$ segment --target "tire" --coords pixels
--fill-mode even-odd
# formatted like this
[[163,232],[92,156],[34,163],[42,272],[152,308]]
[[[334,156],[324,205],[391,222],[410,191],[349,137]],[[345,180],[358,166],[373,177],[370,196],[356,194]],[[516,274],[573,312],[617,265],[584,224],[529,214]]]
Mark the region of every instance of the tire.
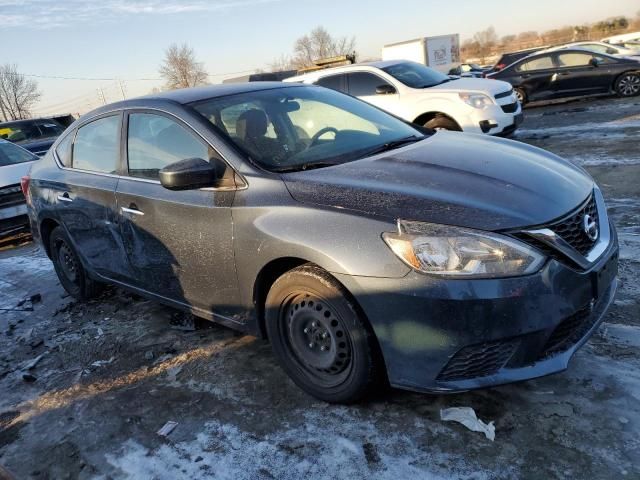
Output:
[[527,102],[527,97],[526,93],[523,88],[518,87],[514,89],[514,93],[515,93],[518,100],[523,107]]
[[614,88],[615,92],[618,96],[623,98],[636,96],[640,94],[640,74],[631,72],[622,74],[616,81]]
[[462,130],[457,123],[448,117],[440,115],[435,117],[424,124],[424,127],[434,130],[462,131]]
[[89,277],[80,260],[69,238],[63,228],[59,226],[51,231],[50,240],[50,249],[52,261],[59,280],[65,290],[73,297],[78,300],[86,300],[95,296],[99,293],[101,285],[97,282]]
[[359,401],[381,384],[382,375],[377,353],[377,344],[346,290],[329,274],[317,266],[303,265],[284,274],[275,281],[267,296],[265,304],[266,330],[276,358],[283,369],[302,390],[319,399],[331,403],[351,403]]

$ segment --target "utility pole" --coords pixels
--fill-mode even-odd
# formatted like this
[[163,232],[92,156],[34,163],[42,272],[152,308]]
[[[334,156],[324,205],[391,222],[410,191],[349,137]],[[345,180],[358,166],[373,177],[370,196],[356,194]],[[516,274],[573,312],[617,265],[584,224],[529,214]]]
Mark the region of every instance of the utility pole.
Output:
[[126,98],[124,86],[124,82],[122,80],[118,80],[118,84],[120,88],[122,95],[122,99],[125,100]]
[[106,103],[106,99],[102,87],[101,87],[97,90],[99,99],[102,101],[103,105],[107,104]]

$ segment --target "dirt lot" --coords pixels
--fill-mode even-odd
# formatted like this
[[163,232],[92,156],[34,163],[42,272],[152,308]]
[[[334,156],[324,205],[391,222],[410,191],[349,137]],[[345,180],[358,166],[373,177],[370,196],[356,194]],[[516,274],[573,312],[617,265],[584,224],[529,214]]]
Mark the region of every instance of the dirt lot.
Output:
[[[187,330],[182,314],[113,288],[89,304],[77,304],[64,294],[48,259],[32,244],[0,252],[0,308],[17,310],[0,312],[0,462],[21,478],[224,478],[232,479],[283,478],[444,478],[484,479],[505,478],[640,478],[640,146],[640,100],[599,99],[530,109],[516,138],[548,149],[584,166],[602,186],[621,239],[621,289],[601,329],[577,355],[566,373],[518,384],[451,396],[433,396],[394,391],[359,406],[343,407],[319,403],[296,388],[276,365],[267,343],[215,325],[205,329]],[[452,406],[472,406],[482,420],[495,422],[495,443],[457,423],[441,422],[440,409]],[[167,438],[155,434],[169,420],[179,423]]]

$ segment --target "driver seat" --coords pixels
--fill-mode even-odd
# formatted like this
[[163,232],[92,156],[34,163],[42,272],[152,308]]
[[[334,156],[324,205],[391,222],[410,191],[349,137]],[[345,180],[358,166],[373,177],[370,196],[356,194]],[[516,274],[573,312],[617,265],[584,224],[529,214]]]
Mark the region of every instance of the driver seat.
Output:
[[252,155],[258,159],[278,163],[282,159],[284,152],[282,147],[276,139],[266,137],[269,123],[267,115],[264,111],[257,109],[251,109],[242,113],[238,118],[236,122],[236,136]]

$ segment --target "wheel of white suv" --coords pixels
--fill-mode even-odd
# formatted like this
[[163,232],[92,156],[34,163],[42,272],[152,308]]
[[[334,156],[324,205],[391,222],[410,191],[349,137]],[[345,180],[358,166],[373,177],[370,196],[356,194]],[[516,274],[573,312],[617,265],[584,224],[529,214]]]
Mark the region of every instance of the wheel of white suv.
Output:
[[449,118],[445,116],[436,116],[436,117],[428,121],[424,125],[424,127],[435,130],[463,131],[456,122]]
[[80,260],[72,244],[63,228],[58,226],[51,232],[49,245],[52,261],[57,275],[64,289],[73,297],[79,300],[85,300],[95,296],[99,291],[101,285],[97,282],[89,277]]
[[623,97],[628,97],[637,96],[640,92],[640,74],[636,73],[625,73],[618,78],[615,84],[615,91],[618,96]]
[[282,367],[299,387],[316,398],[333,403],[350,403],[360,400],[379,382],[379,367],[374,348],[374,341],[348,294],[342,286],[326,272],[317,266],[305,265],[285,273],[272,286],[266,299],[265,310],[267,333],[276,357]]

